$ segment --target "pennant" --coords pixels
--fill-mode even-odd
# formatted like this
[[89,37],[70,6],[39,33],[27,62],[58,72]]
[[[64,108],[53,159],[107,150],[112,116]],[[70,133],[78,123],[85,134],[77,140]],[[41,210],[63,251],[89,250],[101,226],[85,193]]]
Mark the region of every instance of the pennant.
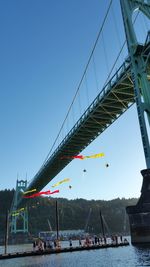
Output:
[[13,216],[17,216],[21,213],[15,213],[13,214],[11,215]]
[[12,214],[19,213],[20,213],[20,212],[25,210],[25,208],[20,208],[20,209],[12,211]]
[[100,154],[96,154],[89,156],[85,156],[84,159],[87,158],[97,158],[105,156],[104,155],[104,153],[98,153]]
[[39,192],[31,195],[29,196],[23,196],[23,198],[32,198],[37,197],[43,195],[48,195],[56,193],[59,193],[59,190],[56,190],[52,192],[49,190],[44,192]]
[[26,194],[31,193],[36,191],[36,189],[34,189],[27,191],[23,192],[23,194]]
[[67,178],[63,180],[58,182],[52,186],[53,188],[65,182],[71,181],[69,180],[71,179]]
[[68,158],[77,159],[81,159],[82,160],[88,158],[97,158],[105,156],[104,153],[98,153],[100,154],[96,154],[88,156],[79,155],[75,156],[64,156],[60,158],[63,159],[70,159]]
[[84,159],[84,156],[82,155],[78,155],[74,156],[64,156],[60,158],[63,159],[71,159],[69,158],[76,159]]

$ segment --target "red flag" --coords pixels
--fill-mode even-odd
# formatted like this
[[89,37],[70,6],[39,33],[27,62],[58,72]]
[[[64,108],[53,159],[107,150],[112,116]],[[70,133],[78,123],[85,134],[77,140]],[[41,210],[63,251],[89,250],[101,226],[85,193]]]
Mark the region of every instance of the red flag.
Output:
[[56,193],[59,193],[59,190],[56,190],[52,192],[49,190],[47,191],[43,192],[45,191],[41,192],[39,192],[31,195],[29,196],[22,196],[25,198],[32,198],[37,197],[41,195],[45,195],[43,194],[48,195]]

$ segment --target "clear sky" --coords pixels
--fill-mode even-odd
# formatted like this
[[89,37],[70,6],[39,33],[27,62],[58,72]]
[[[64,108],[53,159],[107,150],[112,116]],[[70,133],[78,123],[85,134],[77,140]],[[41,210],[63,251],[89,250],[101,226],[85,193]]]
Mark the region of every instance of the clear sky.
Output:
[[[0,131],[0,175],[1,183],[0,190],[15,188],[17,178],[31,180],[40,168],[48,153],[56,137],[73,98],[87,62],[106,12],[109,1],[103,0],[14,0],[0,1]],[[87,155],[105,152],[105,157],[100,159],[74,160],[51,182],[45,187],[52,190],[51,185],[60,180],[67,178],[71,179],[70,183],[61,185],[59,197],[95,199],[111,199],[119,197],[139,197],[142,181],[140,170],[146,168],[140,133],[135,104],[88,147],[81,153]],[[122,22],[119,1],[115,0],[113,6],[113,10],[106,24],[101,41],[94,57],[95,63],[95,80],[90,76],[93,71],[93,64],[87,75],[88,85],[83,84],[79,97],[74,106],[74,113],[67,122],[68,124],[60,139],[64,137],[68,130],[79,117],[101,89],[125,37]],[[126,48],[118,64],[118,66],[127,54]],[[109,162],[109,168],[104,167]],[[72,189],[67,188],[72,184]],[[147,26],[146,21],[143,27]],[[82,172],[86,168],[86,173]]]

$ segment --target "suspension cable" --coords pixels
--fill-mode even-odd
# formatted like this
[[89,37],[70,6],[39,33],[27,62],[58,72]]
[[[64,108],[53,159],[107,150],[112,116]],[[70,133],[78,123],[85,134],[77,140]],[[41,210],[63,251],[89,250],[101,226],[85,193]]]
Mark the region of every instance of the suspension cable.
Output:
[[[126,42],[126,40],[125,40],[119,52],[113,65],[110,71],[104,84],[104,87],[106,85],[110,77],[117,62],[125,46]],[[133,22],[133,25],[135,23],[140,11],[138,9],[138,11],[135,18]]]
[[70,105],[68,111],[62,124],[59,131],[53,144],[43,164],[44,166],[44,164],[47,160],[54,147],[61,132],[67,119],[74,102],[76,98],[81,85],[84,78],[89,65],[91,60],[97,44],[100,36],[104,27],[104,25],[108,16],[113,0],[110,0],[105,16],[102,23],[101,27],[99,31],[95,42],[91,53],[90,55],[84,71],[78,86],[76,92]]

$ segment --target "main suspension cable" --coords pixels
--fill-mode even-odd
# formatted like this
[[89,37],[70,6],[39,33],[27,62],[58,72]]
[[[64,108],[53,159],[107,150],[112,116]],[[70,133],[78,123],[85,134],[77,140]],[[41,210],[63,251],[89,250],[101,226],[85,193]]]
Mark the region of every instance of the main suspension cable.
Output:
[[100,29],[99,31],[95,42],[91,53],[90,55],[84,71],[78,86],[75,94],[69,108],[64,120],[57,135],[55,140],[45,160],[43,164],[44,165],[52,151],[62,130],[67,119],[74,102],[76,98],[79,91],[80,87],[82,83],[86,73],[91,60],[97,44],[100,36],[104,27],[104,25],[108,16],[113,0],[110,0],[109,5],[108,7],[104,18]]

